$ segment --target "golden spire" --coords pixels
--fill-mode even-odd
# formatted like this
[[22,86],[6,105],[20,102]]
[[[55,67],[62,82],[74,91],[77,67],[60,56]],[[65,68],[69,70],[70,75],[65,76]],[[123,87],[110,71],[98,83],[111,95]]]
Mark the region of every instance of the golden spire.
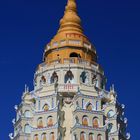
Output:
[[76,0],[68,0],[67,3],[66,7],[65,8],[64,16],[63,17],[60,21],[60,25],[59,29],[57,33],[53,38],[49,44],[51,45],[55,42],[57,42],[57,43],[63,40],[73,39],[78,40],[80,38],[85,40],[88,41],[88,38],[84,35],[83,30],[81,24],[81,20],[79,16],[78,17],[77,9]]
[[83,31],[81,25],[81,20],[77,13],[77,6],[75,0],[68,0],[67,5],[65,9],[64,15],[62,19],[60,21],[60,28],[58,32],[59,34],[59,32],[68,31],[74,31],[82,33]]

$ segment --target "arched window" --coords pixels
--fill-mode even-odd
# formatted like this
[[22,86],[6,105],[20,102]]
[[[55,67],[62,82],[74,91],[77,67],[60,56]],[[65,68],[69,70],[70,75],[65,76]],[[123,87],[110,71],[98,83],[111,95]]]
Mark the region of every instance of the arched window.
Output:
[[27,110],[24,112],[24,116],[27,118],[30,118],[31,116],[31,114],[29,110]]
[[48,103],[47,105],[46,103],[43,107],[44,112],[45,111],[48,111],[49,109]]
[[80,140],[86,140],[86,136],[85,132],[81,132],[80,136]]
[[35,136],[34,134],[34,140],[39,140],[38,135],[37,133]]
[[89,73],[84,71],[83,71],[80,76],[80,81],[83,83],[88,84],[89,82]]
[[85,114],[85,116],[83,116],[82,121],[82,125],[87,126],[88,126],[88,118]]
[[29,124],[26,124],[24,127],[24,133],[30,134],[31,132],[31,128]]
[[70,54],[70,57],[76,57],[81,58],[80,54],[78,54],[74,52]]
[[50,115],[47,119],[47,126],[49,127],[53,126],[53,117],[51,116]]
[[110,118],[114,116],[115,114],[116,113],[112,110],[109,110],[107,114],[107,117]]
[[50,135],[50,139],[48,140],[55,140],[55,137],[54,132],[51,132]]
[[42,135],[42,139],[40,140],[47,140],[46,133],[43,133]]
[[89,140],[94,140],[94,135],[95,134],[91,133],[89,135]]
[[51,77],[51,84],[59,82],[58,81],[58,76],[56,72],[54,72]]
[[86,107],[86,110],[91,111],[93,110],[92,104],[90,103],[88,103]]
[[38,120],[37,125],[38,128],[43,128],[43,121],[41,116]]
[[103,140],[102,137],[102,135],[100,133],[97,137],[97,140]]
[[46,79],[45,76],[42,76],[41,79],[41,83],[44,84],[46,83]]
[[67,83],[74,83],[74,75],[73,74],[70,70],[66,72],[68,73],[65,74],[65,77],[64,82]]
[[96,116],[94,119],[93,117],[93,127],[95,128],[99,128],[99,120]]

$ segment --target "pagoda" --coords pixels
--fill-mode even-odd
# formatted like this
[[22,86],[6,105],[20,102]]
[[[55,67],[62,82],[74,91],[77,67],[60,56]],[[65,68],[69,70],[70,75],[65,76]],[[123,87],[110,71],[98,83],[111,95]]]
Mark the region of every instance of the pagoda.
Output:
[[63,17],[60,21],[60,26],[56,34],[52,39],[45,47],[43,55],[43,62],[37,66],[34,76],[34,88],[31,92],[27,86],[25,86],[25,90],[22,96],[22,100],[19,105],[15,105],[16,115],[15,119],[12,120],[14,127],[14,133],[9,134],[10,140],[130,140],[130,135],[127,131],[127,119],[124,115],[124,110],[125,106],[117,101],[117,94],[112,85],[109,91],[106,90],[106,78],[104,74],[104,71],[97,60],[97,55],[95,47],[84,33],[81,24],[81,20],[77,12],[76,0],[68,0]]

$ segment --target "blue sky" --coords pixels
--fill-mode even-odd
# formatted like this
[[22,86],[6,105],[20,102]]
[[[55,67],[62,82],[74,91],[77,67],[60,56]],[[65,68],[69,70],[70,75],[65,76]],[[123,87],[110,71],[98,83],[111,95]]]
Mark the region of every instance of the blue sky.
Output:
[[[44,47],[56,33],[59,25],[59,21],[63,14],[66,1],[67,0],[0,0],[0,96],[1,99],[0,104],[0,140],[8,140],[8,134],[13,131],[11,120],[15,117],[14,106],[15,104],[19,104],[21,100],[21,96],[24,89],[24,85],[28,84],[32,90],[33,77],[36,67],[42,60],[43,51]],[[125,115],[128,119],[128,130],[131,132],[132,140],[140,140],[140,114],[139,103],[140,95],[139,91],[140,83],[140,2],[137,0],[119,0],[115,1],[109,0],[106,1],[102,0],[77,0],[79,14],[81,17],[85,33],[96,47],[99,58],[99,62],[103,67],[108,81],[107,88],[113,83],[118,94],[118,101],[126,105]]]

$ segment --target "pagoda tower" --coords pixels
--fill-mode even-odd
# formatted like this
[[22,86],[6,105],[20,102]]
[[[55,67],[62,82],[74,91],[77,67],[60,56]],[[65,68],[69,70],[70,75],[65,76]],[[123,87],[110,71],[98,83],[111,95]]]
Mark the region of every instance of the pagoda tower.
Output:
[[34,75],[34,88],[31,92],[26,85],[25,90],[22,96],[22,100],[20,104],[15,106],[16,114],[16,118],[12,120],[14,127],[14,134],[9,134],[10,140],[130,140],[130,134],[126,132],[127,124],[127,118],[124,117],[124,110],[125,106],[117,101],[117,94],[114,89],[114,86],[111,86],[110,91],[106,91],[106,78],[103,69],[97,61],[97,54],[94,45],[92,44],[84,33],[81,24],[81,20],[77,13],[77,8],[75,0],[68,0],[63,17],[60,21],[60,27],[58,31],[51,41],[45,46],[43,57],[43,61],[37,68]]

